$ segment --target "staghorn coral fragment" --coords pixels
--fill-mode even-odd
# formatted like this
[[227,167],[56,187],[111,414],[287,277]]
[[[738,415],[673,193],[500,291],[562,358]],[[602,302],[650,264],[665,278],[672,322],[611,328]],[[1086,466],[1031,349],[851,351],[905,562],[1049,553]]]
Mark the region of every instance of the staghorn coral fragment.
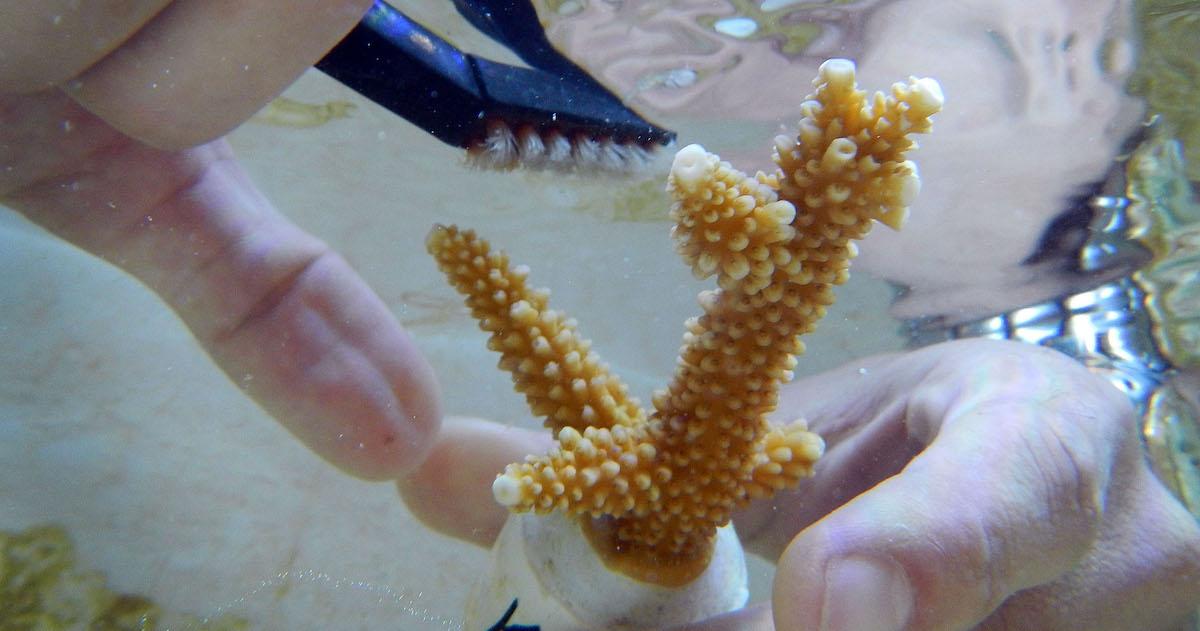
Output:
[[695,144],[678,151],[668,178],[677,251],[699,278],[716,277],[718,288],[700,293],[701,314],[688,320],[674,376],[666,389],[655,393],[651,412],[643,412],[580,336],[573,321],[548,308],[547,294],[526,287],[526,268],[516,267],[471,232],[437,226],[428,240],[429,249],[490,337],[489,347],[501,353],[500,366],[512,373],[516,388],[556,434],[558,444],[549,453],[509,465],[492,486],[496,500],[512,510],[585,516],[583,530],[610,568],[661,585],[682,585],[706,568],[717,528],[729,522],[733,509],[792,486],[810,474],[825,445],[802,421],[771,428],[765,417],[777,407],[779,385],[789,380],[803,347],[800,336],[811,331],[834,300],[832,288],[846,280],[855,245],[877,221],[898,229],[920,184],[915,167],[904,155],[915,146],[909,135],[930,131],[929,117],[941,108],[942,94],[935,80],[914,78],[894,85],[889,94],[868,95],[856,87],[853,62],[832,59],[821,66],[812,94],[802,104],[798,135],[775,139],[776,172],[747,175]]

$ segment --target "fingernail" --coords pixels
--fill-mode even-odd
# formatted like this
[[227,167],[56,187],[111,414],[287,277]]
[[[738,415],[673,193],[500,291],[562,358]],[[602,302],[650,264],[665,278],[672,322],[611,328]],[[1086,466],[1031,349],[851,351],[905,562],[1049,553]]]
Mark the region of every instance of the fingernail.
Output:
[[821,617],[821,631],[897,631],[905,628],[912,613],[914,597],[912,587],[902,567],[893,561],[857,556],[831,560],[825,572],[825,592]]

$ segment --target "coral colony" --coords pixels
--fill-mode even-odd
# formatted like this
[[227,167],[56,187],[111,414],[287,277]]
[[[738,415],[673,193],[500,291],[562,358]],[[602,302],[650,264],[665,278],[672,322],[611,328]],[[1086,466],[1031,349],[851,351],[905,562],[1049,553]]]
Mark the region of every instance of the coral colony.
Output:
[[733,509],[793,485],[810,473],[825,446],[802,420],[774,428],[766,421],[805,346],[798,337],[812,330],[834,300],[833,287],[846,281],[856,245],[876,221],[898,229],[920,184],[915,167],[905,156],[915,145],[909,135],[930,131],[930,116],[940,110],[943,98],[936,80],[915,78],[893,85],[889,94],[868,94],[856,88],[854,63],[834,59],[821,65],[813,93],[802,104],[798,136],[775,138],[773,173],[748,176],[697,145],[686,146],[677,153],[668,180],[677,250],[698,278],[716,277],[718,289],[700,293],[701,315],[688,320],[675,374],[667,388],[655,393],[651,410],[643,410],[577,331],[576,321],[548,307],[548,292],[527,285],[528,267],[511,265],[508,257],[468,230],[438,225],[428,238],[428,248],[490,338],[488,343],[533,411],[558,438],[552,451],[508,466],[493,485],[495,500],[514,511],[573,515],[606,567],[638,580],[665,586],[683,585],[703,571],[709,561],[717,528],[729,522]]

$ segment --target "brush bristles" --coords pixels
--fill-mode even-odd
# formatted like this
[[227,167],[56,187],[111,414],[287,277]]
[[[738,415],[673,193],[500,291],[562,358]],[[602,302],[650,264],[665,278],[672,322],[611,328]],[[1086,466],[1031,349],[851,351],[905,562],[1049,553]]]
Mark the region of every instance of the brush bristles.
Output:
[[497,122],[489,125],[487,137],[468,149],[467,162],[473,166],[486,169],[507,170],[519,167],[540,170],[626,173],[633,172],[645,166],[650,161],[652,150],[632,142],[616,142],[609,138],[597,139],[581,133],[565,135],[558,129],[543,133],[531,126],[522,126],[515,129],[506,124]]

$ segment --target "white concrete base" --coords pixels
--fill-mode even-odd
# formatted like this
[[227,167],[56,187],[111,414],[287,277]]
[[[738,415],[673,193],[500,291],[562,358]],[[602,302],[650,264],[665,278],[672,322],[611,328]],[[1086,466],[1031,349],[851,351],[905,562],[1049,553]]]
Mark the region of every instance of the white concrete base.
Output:
[[719,529],[711,564],[700,576],[683,587],[671,588],[640,582],[608,570],[594,551],[574,519],[556,513],[548,515],[514,514],[509,518],[492,551],[491,566],[471,591],[466,610],[466,629],[487,629],[497,621],[515,597],[520,603],[511,624],[538,624],[543,631],[580,631],[601,630],[628,631],[663,628],[699,620],[743,607],[748,598],[747,575],[743,550],[731,524]]

